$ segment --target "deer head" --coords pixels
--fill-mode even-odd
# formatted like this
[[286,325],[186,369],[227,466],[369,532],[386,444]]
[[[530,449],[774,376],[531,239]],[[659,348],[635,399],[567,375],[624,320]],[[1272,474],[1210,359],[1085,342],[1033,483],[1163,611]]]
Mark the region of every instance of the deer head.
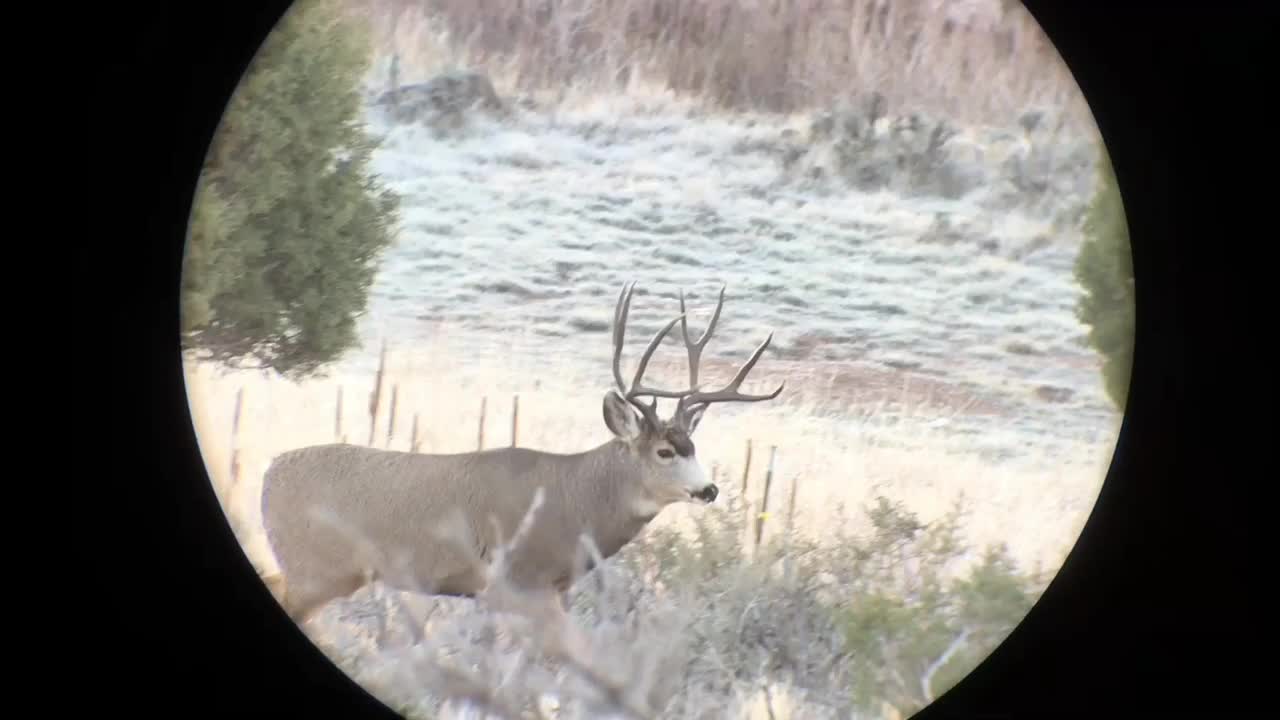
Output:
[[[739,387],[772,340],[772,333],[760,344],[730,382],[718,390],[704,391],[699,384],[699,369],[702,353],[718,322],[724,301],[725,288],[721,289],[718,302],[707,328],[695,342],[689,336],[683,291],[680,295],[681,314],[671,320],[652,338],[639,361],[631,385],[625,383],[620,369],[626,322],[634,288],[633,282],[625,286],[618,299],[613,322],[613,372],[617,389],[606,392],[603,408],[606,425],[646,467],[644,479],[650,500],[658,507],[675,502],[714,502],[719,489],[707,479],[696,458],[696,450],[692,437],[708,407],[719,402],[756,402],[777,398],[786,383],[767,395],[751,395],[740,392]],[[689,388],[681,390],[658,389],[644,384],[643,377],[652,355],[678,321],[689,359]],[[676,399],[677,403],[671,418],[662,419],[657,412],[657,398]]]

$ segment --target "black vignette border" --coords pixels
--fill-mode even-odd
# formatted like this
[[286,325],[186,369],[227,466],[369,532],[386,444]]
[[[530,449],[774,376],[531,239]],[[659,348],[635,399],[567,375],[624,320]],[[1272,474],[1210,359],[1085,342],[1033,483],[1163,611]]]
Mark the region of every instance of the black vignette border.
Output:
[[[1206,372],[1189,333],[1230,321],[1226,295],[1192,306],[1185,289],[1232,285],[1221,271],[1223,261],[1202,239],[1257,231],[1229,226],[1245,217],[1201,219],[1225,171],[1211,165],[1224,159],[1201,149],[1207,126],[1231,139],[1216,102],[1242,103],[1253,76],[1239,76],[1252,41],[1247,29],[1265,30],[1264,16],[1246,17],[1254,5],[1129,2],[1073,3],[1031,1],[1026,3],[1074,72],[1113,155],[1131,229],[1139,300],[1138,335],[1130,403],[1109,477],[1085,532],[1058,577],[1023,625],[972,675],[918,716],[924,718],[1119,717],[1233,712],[1262,699],[1236,668],[1247,665],[1238,615],[1243,587],[1242,546],[1250,541],[1229,511],[1247,474],[1227,447],[1226,423],[1190,422],[1236,412],[1223,397],[1196,388]],[[142,350],[117,363],[118,407],[136,411],[144,432],[115,420],[119,448],[132,452],[130,479],[109,498],[126,502],[103,536],[123,540],[119,555],[148,561],[112,565],[113,593],[130,596],[117,615],[123,657],[112,658],[106,683],[129,707],[170,715],[175,710],[222,717],[247,710],[319,717],[393,716],[320,656],[281,614],[255,578],[209,489],[189,416],[177,346],[177,277],[192,187],[218,117],[255,48],[290,2],[131,8],[100,20],[115,52],[101,66],[104,107],[136,107],[136,112],[102,113],[101,132],[113,135],[108,211],[129,231],[94,263],[119,279],[105,335]]]

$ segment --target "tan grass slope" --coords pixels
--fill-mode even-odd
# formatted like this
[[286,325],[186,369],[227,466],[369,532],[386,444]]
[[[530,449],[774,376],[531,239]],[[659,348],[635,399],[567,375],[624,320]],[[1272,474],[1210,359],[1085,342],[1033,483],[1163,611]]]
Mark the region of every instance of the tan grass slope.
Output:
[[[188,366],[189,395],[197,434],[214,487],[250,559],[265,577],[278,569],[263,532],[260,511],[262,477],[272,459],[284,451],[341,440],[364,444],[372,434],[378,447],[446,453],[475,450],[482,413],[486,411],[485,447],[509,444],[513,396],[519,395],[519,445],[554,452],[578,452],[606,441],[608,431],[600,421],[600,393],[611,385],[607,368],[582,368],[567,360],[556,375],[531,378],[521,357],[463,363],[464,351],[442,336],[433,346],[388,354],[383,384],[397,389],[396,417],[385,400],[371,430],[367,400],[375,379],[356,372],[295,383],[250,371],[226,372],[197,362]],[[1075,540],[1098,494],[1109,457],[1098,449],[1081,447],[1074,457],[1043,457],[1040,462],[993,465],[931,427],[938,416],[931,407],[890,427],[878,427],[865,408],[851,404],[845,417],[830,415],[826,380],[791,364],[777,362],[775,377],[786,378],[796,401],[715,415],[699,440],[698,453],[705,468],[733,480],[720,483],[725,494],[739,494],[748,440],[755,442],[746,499],[758,504],[765,471],[765,448],[777,446],[777,464],[771,506],[782,508],[795,480],[797,530],[819,539],[827,536],[842,507],[850,518],[876,492],[901,500],[926,521],[946,513],[959,493],[967,497],[972,513],[967,526],[973,543],[1007,542],[1014,557],[1026,567],[1057,568]],[[687,513],[675,507],[654,522],[679,526],[688,520]],[[238,439],[231,438],[237,393],[243,393]],[[828,411],[819,416],[812,408],[820,397]],[[232,447],[236,447],[238,478],[232,472]],[[1011,432],[993,422],[991,433]]]
[[963,122],[1005,125],[1031,108],[1063,108],[1074,122],[1090,124],[1088,109],[1076,83],[1047,36],[1023,6],[1014,0],[786,0],[747,3],[734,0],[703,0],[676,3],[663,0],[557,0],[535,3],[500,0],[456,0],[427,4],[410,0],[346,0],[353,12],[372,21],[378,50],[374,68],[382,82],[395,55],[399,82],[421,82],[450,67],[475,67],[495,78],[501,92],[542,93],[554,98],[614,91],[673,93],[700,100],[708,108],[795,113],[864,99],[875,92],[884,97],[888,113],[925,112]]

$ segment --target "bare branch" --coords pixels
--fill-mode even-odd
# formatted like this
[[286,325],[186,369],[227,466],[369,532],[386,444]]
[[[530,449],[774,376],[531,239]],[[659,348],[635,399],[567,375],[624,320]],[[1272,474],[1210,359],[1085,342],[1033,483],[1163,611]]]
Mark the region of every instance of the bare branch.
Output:
[[932,680],[937,671],[950,660],[952,656],[964,646],[971,633],[970,628],[965,628],[949,645],[940,656],[931,663],[921,677],[921,689],[926,702],[933,702],[935,698],[932,692]]

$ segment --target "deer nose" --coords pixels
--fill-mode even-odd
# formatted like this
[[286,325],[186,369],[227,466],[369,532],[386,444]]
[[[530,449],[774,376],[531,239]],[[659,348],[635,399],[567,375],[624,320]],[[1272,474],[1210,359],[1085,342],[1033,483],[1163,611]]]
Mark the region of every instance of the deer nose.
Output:
[[695,497],[709,503],[714,502],[714,501],[718,495],[718,487],[714,484],[710,484],[695,494]]

